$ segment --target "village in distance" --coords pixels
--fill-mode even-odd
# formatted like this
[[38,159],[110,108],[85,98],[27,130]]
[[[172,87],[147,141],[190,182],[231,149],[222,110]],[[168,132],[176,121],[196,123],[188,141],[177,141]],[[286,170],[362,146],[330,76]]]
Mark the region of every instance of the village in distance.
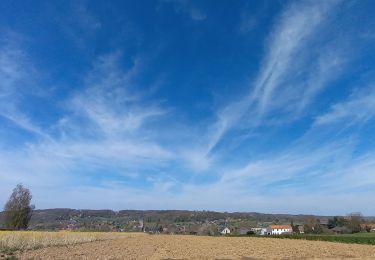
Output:
[[[178,234],[218,236],[222,235],[233,236],[249,236],[256,235],[263,236],[307,234],[353,234],[363,232],[375,232],[375,217],[366,217],[359,213],[351,213],[345,216],[323,216],[280,214],[267,214],[252,212],[235,212],[231,213],[225,212],[177,210],[123,210],[119,211],[107,210],[45,209],[34,210],[34,205],[31,205],[32,194],[28,189],[19,184],[14,190],[5,206],[4,211],[0,213],[0,229],[20,230],[57,231],[63,230],[76,231],[119,232],[141,232],[153,234]],[[20,223],[13,221],[21,219]]]

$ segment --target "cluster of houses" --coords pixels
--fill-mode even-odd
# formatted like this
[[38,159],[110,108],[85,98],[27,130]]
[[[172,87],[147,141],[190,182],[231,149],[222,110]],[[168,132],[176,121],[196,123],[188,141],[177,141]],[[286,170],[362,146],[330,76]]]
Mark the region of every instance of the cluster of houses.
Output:
[[372,224],[368,223],[366,224],[362,224],[360,225],[362,230],[365,230],[371,232],[375,232],[375,224]]
[[[246,228],[242,228],[239,230],[239,234],[242,235],[246,235],[252,233],[252,234],[263,235],[277,235],[288,234],[292,234],[293,232],[292,226],[288,225],[271,225],[266,228],[252,228],[248,229]],[[231,230],[227,227],[223,227],[219,229],[219,233],[222,235],[227,235],[231,233]],[[303,228],[303,226],[298,226],[299,231],[300,233],[304,233]]]
[[[307,224],[307,227],[301,224],[295,225],[270,224],[268,227],[244,227],[250,223],[242,223],[240,219],[221,219],[190,222],[172,223],[160,223],[160,221],[146,224],[143,217],[138,219],[133,219],[125,221],[113,220],[93,219],[82,221],[78,218],[70,217],[70,218],[59,221],[60,226],[64,229],[72,230],[85,229],[101,231],[115,231],[119,232],[130,231],[142,231],[147,233],[179,234],[204,235],[260,235],[267,236],[289,234],[297,233],[301,234],[305,233],[304,227],[309,232],[314,232],[316,227],[320,229],[316,232],[323,230],[328,230],[337,234],[343,234],[351,232],[346,226],[336,226],[332,228],[329,224],[328,218],[315,222],[315,224]],[[362,223],[360,226],[360,231],[375,232],[375,224],[367,223]]]
[[[259,235],[276,235],[291,234],[295,232],[299,232],[297,233],[302,234],[304,233],[304,226],[302,225],[298,225],[294,227],[298,229],[299,230],[293,230],[292,226],[290,225],[271,225],[266,228],[259,228],[261,227],[253,228],[242,228],[241,227],[237,234],[244,235],[254,234]],[[368,232],[375,232],[375,224],[367,223],[365,224],[360,224],[361,230],[365,230]],[[345,227],[337,227],[339,226],[329,229],[337,234],[340,234],[347,233],[347,228]],[[222,235],[226,235],[231,234],[232,231],[227,227],[221,227],[218,232]],[[324,221],[321,225],[325,225]]]

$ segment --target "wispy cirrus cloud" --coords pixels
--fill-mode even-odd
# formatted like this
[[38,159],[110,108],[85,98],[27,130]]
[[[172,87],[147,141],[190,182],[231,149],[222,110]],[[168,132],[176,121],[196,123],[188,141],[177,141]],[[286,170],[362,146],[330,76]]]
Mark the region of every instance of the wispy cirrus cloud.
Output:
[[[228,11],[222,7],[218,13],[211,9],[209,16],[192,1],[168,2],[164,10],[150,8],[147,12],[173,12],[171,30],[158,34],[158,26],[170,23],[155,13],[156,22],[150,26],[130,20],[135,17],[115,17],[108,24],[136,24],[131,30],[121,28],[139,41],[129,47],[117,46],[112,34],[117,34],[117,30],[108,30],[107,21],[80,2],[75,8],[74,18],[59,20],[63,36],[76,43],[93,46],[87,39],[99,32],[105,34],[103,47],[96,45],[87,52],[74,46],[75,51],[85,56],[85,61],[76,66],[69,60],[65,60],[76,74],[56,77],[56,86],[53,90],[43,89],[39,80],[44,74],[34,67],[40,60],[31,58],[27,48],[16,42],[0,42],[0,134],[14,138],[16,146],[0,144],[0,163],[1,193],[10,191],[16,182],[23,182],[31,187],[39,204],[43,207],[109,207],[114,209],[133,208],[161,208],[280,211],[301,212],[315,206],[353,201],[365,192],[371,193],[369,186],[374,183],[374,159],[370,132],[362,138],[360,130],[339,132],[347,126],[365,124],[372,127],[375,93],[371,84],[360,86],[346,98],[342,97],[352,89],[357,73],[353,73],[351,80],[345,75],[355,53],[349,44],[358,38],[348,37],[343,18],[347,11],[340,1],[294,1],[283,4],[280,14],[266,22],[257,23],[256,18],[233,5],[229,11],[247,14],[231,22],[241,28],[232,28],[226,23],[224,32],[210,27]],[[214,85],[210,93],[220,96],[222,81],[209,73],[221,71],[223,64],[235,67],[246,65],[223,50],[238,54],[236,39],[243,39],[255,27],[259,31],[263,25],[267,38],[259,37],[265,48],[259,53],[258,44],[249,46],[258,52],[249,71],[251,77],[246,86],[236,76],[249,76],[223,71],[223,75],[234,82],[232,94],[221,102],[216,103],[202,92],[195,92],[202,82]],[[169,49],[150,53],[156,43],[171,39],[169,32],[178,34],[184,40],[162,43]],[[207,20],[205,24],[194,22],[194,35],[201,36],[190,43],[189,20],[202,21]],[[193,73],[185,77],[192,64],[200,64],[199,77]],[[161,72],[164,81],[157,82],[158,88],[149,89],[155,82]],[[297,197],[286,209],[284,201],[293,198],[297,193]],[[221,38],[223,32],[235,38],[227,41]],[[182,45],[192,57],[180,55]],[[204,103],[207,109],[195,110],[197,103]],[[319,212],[330,212],[329,206],[322,206]],[[54,64],[56,58],[53,54],[46,64]],[[210,49],[209,43],[215,43],[218,35],[221,41]],[[369,61],[365,68],[370,75],[372,65]],[[347,195],[352,188],[357,190],[354,196]],[[187,81],[189,89],[182,87],[181,81]],[[188,18],[182,21],[174,12]],[[79,31],[87,29],[82,38]],[[225,61],[215,57],[220,53]],[[108,46],[117,47],[107,51]]]
[[354,92],[343,102],[339,102],[331,106],[331,107],[327,113],[318,116],[315,120],[314,125],[319,126],[330,124],[339,123],[344,121],[344,124],[352,124],[364,122],[371,119],[375,116],[375,89],[371,83],[369,86]]
[[[277,19],[267,41],[264,57],[259,72],[254,81],[250,83],[249,91],[220,108],[216,112],[216,120],[207,128],[207,132],[199,138],[206,142],[184,153],[195,170],[205,170],[210,168],[217,159],[213,151],[229,131],[236,129],[252,129],[275,122],[292,121],[304,116],[304,112],[318,94],[334,79],[342,72],[347,58],[343,58],[343,48],[329,41],[323,44],[316,43],[314,35],[324,30],[324,25],[335,12],[335,8],[341,1],[320,2],[306,1],[289,5]],[[272,119],[275,112],[278,120]]]
[[22,42],[19,36],[9,31],[3,30],[4,40],[0,42],[0,117],[7,120],[26,131],[36,134],[43,138],[49,138],[47,133],[46,133],[34,122],[28,116],[20,107],[25,96],[32,95],[37,95],[41,92],[37,85],[38,80],[36,74],[36,69],[30,61],[29,57],[23,50],[19,42]]
[[322,24],[338,2],[339,1],[319,2],[306,2],[293,4],[283,13],[271,36],[267,54],[259,76],[256,80],[254,90],[251,95],[251,99],[257,100],[260,112],[263,114],[268,107],[270,100],[277,89],[282,87],[286,80],[291,78],[290,73],[295,72],[293,64],[300,63],[298,55],[304,52],[310,46],[309,43],[316,32],[320,29]]
[[[242,97],[219,110],[217,114],[217,120],[213,125],[207,151],[211,151],[221,139],[230,129],[239,127],[253,128],[262,124],[263,120],[272,112],[284,113],[288,114],[288,120],[300,109],[306,106],[326,84],[330,80],[335,76],[342,66],[339,54],[335,51],[333,46],[320,54],[317,63],[311,63],[305,54],[311,46],[314,34],[322,30],[324,23],[332,12],[339,1],[319,2],[307,1],[293,4],[286,9],[276,22],[266,47],[266,53],[256,80],[251,84],[250,91]],[[304,71],[295,67],[305,67]],[[239,121],[246,122],[247,126],[245,125]]]
[[[2,118],[12,122],[17,127],[39,137],[37,141],[23,145],[15,151],[5,149],[0,151],[0,173],[5,189],[14,182],[25,182],[36,189],[56,184],[54,175],[60,176],[61,185],[76,185],[73,174],[78,174],[84,179],[85,172],[106,170],[102,174],[106,176],[103,181],[108,183],[108,178],[120,178],[117,176],[128,176],[132,178],[139,175],[143,170],[164,167],[174,156],[172,152],[158,144],[154,134],[150,134],[149,128],[152,128],[152,122],[155,118],[164,116],[167,111],[155,103],[144,101],[141,94],[130,87],[139,71],[138,61],[127,71],[122,70],[118,64],[121,55],[117,53],[99,57],[95,62],[91,71],[86,74],[83,86],[78,86],[62,103],[63,112],[61,118],[57,117],[55,123],[43,129],[36,124],[33,119],[22,113],[16,90],[23,85],[19,82],[30,77],[26,72],[27,66],[20,66],[20,59],[15,59],[12,53],[1,51],[2,57],[1,77],[5,79],[6,85],[2,85]],[[31,93],[25,93],[21,96],[23,100],[30,98]],[[13,58],[7,58],[11,53]],[[82,170],[83,165],[88,166]]]
[[[199,185],[189,184],[185,185],[183,194],[186,201],[197,199],[197,195],[201,189],[205,191],[205,199],[202,205],[215,201],[240,207],[239,205],[249,204],[266,212],[276,210],[284,211],[278,204],[284,199],[288,198],[298,204],[298,208],[303,208],[305,212],[314,212],[303,206],[302,199],[310,202],[318,207],[320,212],[330,212],[330,208],[323,206],[318,206],[320,202],[324,205],[331,205],[345,197],[350,201],[354,198],[359,198],[369,192],[375,180],[373,166],[375,161],[374,150],[361,154],[356,154],[356,140],[346,138],[327,143],[315,142],[308,144],[304,142],[288,148],[280,152],[261,156],[258,160],[253,160],[241,167],[221,170],[222,174],[219,179],[211,183]],[[340,207],[342,214],[351,211],[350,207]],[[298,194],[302,201],[292,199]],[[293,211],[292,207],[288,209],[283,209],[287,212]],[[228,198],[237,198],[232,201]],[[265,203],[264,207],[260,206]]]
[[91,70],[84,79],[85,85],[67,101],[67,109],[71,113],[67,113],[57,126],[58,131],[63,132],[63,139],[47,149],[59,151],[72,157],[96,160],[122,161],[129,165],[136,165],[144,161],[152,164],[153,160],[157,161],[166,160],[171,157],[171,153],[157,143],[153,136],[149,136],[145,130],[147,123],[155,118],[164,116],[167,111],[155,104],[144,102],[138,93],[132,92],[130,86],[138,71],[137,63],[127,71],[121,70],[118,63],[121,56],[117,53],[99,57]]
[[195,21],[202,21],[206,19],[207,17],[206,13],[202,10],[192,4],[190,0],[178,0],[174,1],[168,0],[163,0],[163,2],[173,4],[176,12],[188,15],[189,18]]
[[50,3],[47,3],[48,9],[48,14],[53,14],[53,20],[56,24],[58,29],[63,31],[78,47],[82,48],[87,47],[85,40],[89,38],[94,37],[98,31],[102,28],[102,23],[100,20],[89,7],[88,1],[84,0],[79,0],[77,1],[68,1],[64,7],[68,9],[69,16],[66,15],[61,9]]
[[140,129],[143,123],[152,118],[162,116],[168,112],[156,104],[143,105],[141,98],[138,93],[131,92],[131,86],[139,71],[139,61],[135,59],[133,67],[126,72],[119,70],[118,62],[120,58],[120,54],[116,53],[99,58],[92,71],[86,77],[84,89],[75,94],[69,102],[69,107],[75,116],[82,117],[100,129],[104,134],[113,136],[117,135],[126,134],[126,132],[133,132]]

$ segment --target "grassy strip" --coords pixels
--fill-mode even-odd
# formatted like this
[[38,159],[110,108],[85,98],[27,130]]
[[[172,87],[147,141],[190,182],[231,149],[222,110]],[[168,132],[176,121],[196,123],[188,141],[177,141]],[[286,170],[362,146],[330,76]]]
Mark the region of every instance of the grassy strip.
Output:
[[308,234],[304,235],[300,234],[298,235],[289,235],[267,236],[261,236],[264,237],[279,238],[284,239],[282,238],[291,239],[299,239],[306,240],[323,241],[334,242],[347,243],[362,244],[375,245],[375,236],[355,236],[355,234],[347,235],[310,235]]

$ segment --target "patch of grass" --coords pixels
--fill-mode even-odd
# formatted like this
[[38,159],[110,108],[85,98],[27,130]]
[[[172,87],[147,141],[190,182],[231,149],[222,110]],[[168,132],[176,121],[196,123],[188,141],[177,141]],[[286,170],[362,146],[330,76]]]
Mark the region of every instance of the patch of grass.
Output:
[[8,256],[3,259],[5,260],[17,260],[18,258],[17,257],[12,255],[13,256]]
[[0,251],[0,253],[8,255],[12,255],[16,250],[17,249],[9,248],[2,248]]
[[375,245],[375,235],[368,235],[365,233],[358,233],[354,234],[332,235],[325,235],[305,234],[287,235],[271,236],[269,237],[275,238],[279,238],[284,239],[282,238],[293,239],[311,240],[320,241],[325,241],[334,242],[347,243],[364,244]]
[[370,237],[375,238],[375,232],[359,232],[361,233],[346,234],[340,235],[343,236],[358,237]]
[[10,260],[19,259],[14,255],[17,250],[16,250],[12,248],[0,248],[0,259],[5,260]]

